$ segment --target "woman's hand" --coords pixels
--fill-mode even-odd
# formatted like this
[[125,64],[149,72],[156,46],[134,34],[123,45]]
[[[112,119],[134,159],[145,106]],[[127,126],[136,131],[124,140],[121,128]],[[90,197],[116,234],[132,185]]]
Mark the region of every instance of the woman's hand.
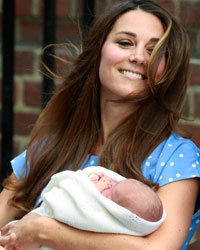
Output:
[[38,215],[34,213],[25,216],[20,220],[9,224],[5,226],[1,229],[1,233],[2,235],[0,238],[0,245],[9,250],[33,250],[37,249],[40,245],[38,234],[39,232],[39,220],[41,216]]
[[[15,248],[15,241],[16,237],[15,233],[11,233],[7,236],[4,236],[0,237],[0,243],[2,246],[0,246],[0,250],[4,249],[8,250],[12,250],[17,249],[19,248]],[[3,245],[5,247],[2,247]]]
[[7,250],[5,248],[0,246],[0,250]]

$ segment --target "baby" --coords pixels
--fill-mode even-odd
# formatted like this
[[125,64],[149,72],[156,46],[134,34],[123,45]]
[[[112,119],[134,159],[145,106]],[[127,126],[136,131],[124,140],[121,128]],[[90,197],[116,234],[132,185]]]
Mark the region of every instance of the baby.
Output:
[[[96,232],[117,233],[144,236],[153,232],[160,226],[165,219],[166,215],[160,200],[154,191],[146,185],[134,179],[127,179],[113,171],[97,166],[95,167],[89,167],[75,172],[69,170],[58,173],[54,175],[42,193],[42,202],[40,206],[31,211],[42,216],[48,216],[64,223],[70,226],[83,230],[87,230]],[[46,246],[42,246],[36,250],[53,250]]]
[[157,194],[149,187],[141,182],[134,179],[126,179],[121,181],[117,183],[113,181],[110,177],[106,175],[102,172],[100,172],[91,177],[91,181],[95,184],[96,188],[106,197],[121,206],[129,210],[133,213],[146,220],[154,222],[160,220],[163,214],[163,207],[161,202]]

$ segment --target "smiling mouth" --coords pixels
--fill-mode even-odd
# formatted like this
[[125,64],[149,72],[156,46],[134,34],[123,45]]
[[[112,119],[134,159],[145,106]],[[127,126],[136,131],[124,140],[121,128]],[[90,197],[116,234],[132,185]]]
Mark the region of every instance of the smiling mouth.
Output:
[[128,76],[139,79],[140,80],[144,80],[147,78],[141,74],[130,71],[124,70],[120,70],[120,73],[126,76]]

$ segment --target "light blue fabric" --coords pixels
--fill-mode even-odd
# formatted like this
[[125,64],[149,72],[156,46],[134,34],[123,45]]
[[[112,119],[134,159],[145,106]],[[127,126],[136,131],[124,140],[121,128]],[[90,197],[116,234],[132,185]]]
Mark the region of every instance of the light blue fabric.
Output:
[[[146,178],[159,184],[159,187],[175,181],[196,177],[200,178],[200,151],[191,140],[184,139],[176,134],[171,134],[168,138],[161,143],[151,154],[150,156],[145,159],[142,165],[142,173]],[[190,228],[186,239],[181,249],[179,250],[186,250],[191,238],[199,225],[200,225],[200,209],[193,216]],[[25,163],[26,150],[14,159],[11,162],[15,175],[19,178],[22,174],[22,169]],[[98,165],[98,156],[92,156],[86,166],[86,167]],[[38,199],[37,203],[40,201]]]
[[[200,150],[191,141],[178,136],[173,133],[169,138],[161,143],[153,152],[143,163],[142,168],[142,172],[144,176],[162,186],[169,183],[180,180],[197,177],[200,178]],[[193,216],[190,228],[188,234],[184,243],[180,250],[186,250],[191,238],[199,225],[200,225],[200,209]]]

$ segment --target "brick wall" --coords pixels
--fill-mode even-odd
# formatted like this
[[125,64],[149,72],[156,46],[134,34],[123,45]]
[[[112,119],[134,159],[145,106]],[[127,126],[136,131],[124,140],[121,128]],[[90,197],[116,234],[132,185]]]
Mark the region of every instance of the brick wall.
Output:
[[[22,151],[26,147],[31,129],[41,110],[41,88],[42,76],[40,72],[40,58],[42,47],[42,17],[43,9],[42,0],[16,0],[16,33],[15,58],[14,97],[14,137],[15,155]],[[184,122],[184,126],[193,133],[193,140],[200,146],[200,69],[200,14],[199,10],[200,6],[200,0],[157,0],[177,16],[186,27],[190,36],[192,45],[191,58],[191,67],[192,71],[187,101],[185,109],[185,115],[193,121]],[[80,39],[80,33],[77,23],[78,17],[81,17],[82,0],[57,0],[56,23],[56,42],[61,43],[65,42],[69,40],[77,44]],[[105,6],[113,4],[114,0],[96,0],[96,12],[98,15],[104,11]],[[0,41],[1,39],[1,28],[2,0],[0,0]],[[1,104],[1,96],[0,101]]]

